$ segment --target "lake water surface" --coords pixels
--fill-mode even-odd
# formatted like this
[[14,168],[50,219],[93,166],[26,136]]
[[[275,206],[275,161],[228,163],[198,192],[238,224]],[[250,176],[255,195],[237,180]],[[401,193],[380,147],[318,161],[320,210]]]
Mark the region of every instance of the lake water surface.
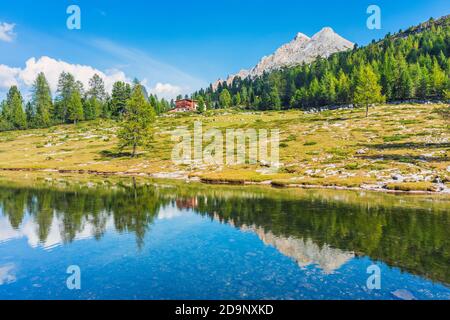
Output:
[[[49,180],[40,184],[20,185],[0,183],[0,299],[406,299],[450,299],[450,224],[449,199],[426,196],[398,196],[357,192],[281,190],[265,188],[229,187],[151,183],[142,184],[131,180],[122,180],[118,183],[102,181],[75,184],[61,180]],[[67,268],[72,265],[79,266],[81,273],[81,290],[69,290],[66,284]],[[381,289],[367,288],[368,268],[373,265],[380,267]]]

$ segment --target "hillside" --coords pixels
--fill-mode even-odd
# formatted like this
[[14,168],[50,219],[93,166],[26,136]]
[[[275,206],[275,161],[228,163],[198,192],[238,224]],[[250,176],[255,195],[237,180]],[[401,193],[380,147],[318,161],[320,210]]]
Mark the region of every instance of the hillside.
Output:
[[435,28],[439,27],[444,28],[450,24],[450,15],[446,15],[436,20],[435,19],[431,19],[416,26],[411,27],[405,30],[406,31],[401,31],[391,37],[394,39],[399,38],[404,38],[414,34],[419,33],[426,31],[430,31],[434,28]]
[[[307,113],[300,110],[259,112],[237,112],[211,111],[204,115],[159,116],[155,125],[155,139],[150,148],[135,158],[116,150],[116,122],[109,120],[100,120],[80,123],[76,125],[63,125],[50,128],[0,133],[0,168],[14,170],[58,170],[65,172],[151,176],[164,178],[201,179],[206,182],[220,182],[243,183],[247,182],[266,183],[270,181],[276,186],[303,186],[358,187],[376,190],[392,190],[449,191],[450,183],[450,126],[448,118],[448,107],[444,105],[387,105],[372,108],[370,117],[366,118],[363,109],[354,109]],[[278,174],[270,173],[264,165],[246,165],[229,167],[196,165],[176,165],[170,160],[174,143],[171,139],[171,133],[176,127],[185,125],[192,129],[193,121],[203,121],[204,130],[211,128],[224,129],[229,128],[281,129],[280,160],[283,164]]]
[[[450,100],[450,16],[445,16],[439,19],[428,21],[393,35],[387,34],[385,38],[379,41],[374,41],[369,45],[351,50],[340,50],[326,58],[318,58],[312,62],[308,60],[294,64],[287,64],[282,68],[271,68],[269,62],[266,69],[255,77],[248,77],[246,72],[242,72],[229,80],[199,91],[193,94],[194,98],[204,101],[208,108],[231,107],[239,107],[252,110],[307,109],[338,105],[361,104],[357,91],[363,91],[367,74],[373,74],[372,84],[374,96],[369,98],[373,104],[382,101],[438,100],[443,101]],[[295,50],[282,50],[280,61],[297,61]],[[325,39],[334,39],[333,32],[329,30],[321,32]],[[307,42],[306,38],[300,36],[300,42]],[[335,41],[319,41],[332,43]]]

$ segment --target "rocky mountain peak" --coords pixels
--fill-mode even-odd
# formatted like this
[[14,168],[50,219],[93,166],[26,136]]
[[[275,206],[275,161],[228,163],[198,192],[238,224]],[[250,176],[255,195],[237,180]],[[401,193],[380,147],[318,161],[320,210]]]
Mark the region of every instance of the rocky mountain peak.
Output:
[[310,38],[303,33],[299,32],[299,34],[298,32],[294,39],[295,41],[302,40],[300,39],[310,40]]
[[[330,27],[326,27],[322,29],[311,38],[304,34],[299,32],[292,41],[283,45],[279,48],[271,55],[263,57],[255,67],[249,70],[242,70],[237,74],[229,76],[226,81],[229,86],[236,77],[244,78],[261,76],[264,72],[268,72],[286,67],[290,67],[304,63],[310,63],[315,60],[318,56],[323,57],[327,57],[334,53],[354,48],[354,44],[340,36]],[[224,81],[220,79],[212,85],[215,90],[219,84]]]
[[334,36],[332,35],[336,34],[332,28],[330,27],[324,27],[311,38],[313,39],[317,39],[323,37]]

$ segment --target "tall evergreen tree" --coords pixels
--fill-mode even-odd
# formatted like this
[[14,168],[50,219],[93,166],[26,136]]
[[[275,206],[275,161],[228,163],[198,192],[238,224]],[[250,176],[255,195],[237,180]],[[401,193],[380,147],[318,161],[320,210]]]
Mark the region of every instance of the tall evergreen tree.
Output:
[[436,59],[435,59],[431,70],[430,79],[430,84],[431,90],[430,88],[431,93],[434,97],[438,97],[438,98],[443,96],[443,92],[445,88],[446,80],[446,76]]
[[221,93],[219,98],[220,106],[223,108],[227,108],[231,107],[232,101],[231,95],[227,89],[224,89]]
[[429,75],[428,71],[426,67],[419,67],[418,78],[418,80],[416,92],[416,96],[420,99],[425,99],[429,94],[429,84],[430,80],[429,79]]
[[112,117],[117,117],[121,116],[124,112],[126,107],[127,102],[130,98],[131,94],[131,89],[130,85],[124,82],[119,81],[114,83],[112,91],[110,106]]
[[25,114],[23,103],[23,99],[21,94],[17,86],[12,86],[7,94],[6,104],[4,106],[3,114],[6,121],[10,123],[11,127],[15,129],[25,129],[27,126],[26,112]]
[[27,102],[25,108],[26,119],[28,128],[35,128],[36,126],[36,114],[31,102]]
[[355,104],[365,106],[366,108],[366,117],[368,117],[369,106],[373,104],[385,102],[385,97],[381,93],[381,89],[382,89],[377,76],[370,65],[362,65],[359,69],[357,74],[355,92],[353,100]]
[[200,113],[204,113],[206,109],[205,102],[202,96],[201,95],[198,99],[198,106],[197,111]]
[[350,82],[348,76],[344,73],[342,69],[339,72],[337,82],[336,95],[337,103],[340,104],[346,104],[350,102]]
[[73,121],[74,125],[75,124],[79,121],[85,120],[84,119],[84,117],[83,106],[80,94],[78,90],[74,90],[71,95],[67,106],[68,120]]
[[6,118],[6,111],[8,108],[6,100],[3,100],[0,104],[0,131],[14,130],[13,129],[11,122]]
[[89,88],[87,93],[87,97],[90,98],[95,97],[99,102],[104,103],[106,99],[107,96],[103,79],[97,74],[93,74],[95,75],[89,80]]
[[50,87],[45,77],[44,73],[40,72],[38,75],[33,85],[32,92],[31,106],[34,112],[34,125],[38,127],[49,127],[52,121],[53,106],[51,92]]
[[237,92],[233,98],[233,102],[234,106],[240,106],[241,104],[241,97],[239,92]]
[[103,114],[103,103],[94,96],[92,96],[84,100],[83,107],[84,120],[92,120],[96,119],[101,115]]
[[241,102],[244,106],[248,107],[249,104],[247,103],[249,102],[248,99],[248,91],[246,86],[243,86],[240,94],[241,98]]
[[57,122],[63,123],[69,121],[69,116],[68,109],[71,98],[74,91],[79,90],[74,77],[71,73],[61,72],[58,82],[57,93],[54,109],[54,117]]
[[130,98],[127,102],[125,110],[124,118],[121,124],[121,127],[118,133],[119,143],[119,147],[122,149],[126,147],[132,147],[132,157],[136,156],[137,147],[146,145],[152,137],[151,130],[152,125],[155,119],[155,112],[145,96],[141,85],[135,84]]
[[400,71],[400,75],[398,81],[398,86],[397,90],[396,95],[400,100],[406,100],[410,99],[415,95],[414,84],[410,74],[407,68],[406,67]]
[[106,117],[108,116],[108,111],[106,106],[108,97],[105,88],[104,82],[102,78],[98,74],[94,74],[92,78],[89,81],[89,86],[84,103],[84,107],[85,119],[90,120],[95,119],[101,116]]
[[270,105],[273,110],[280,110],[281,108],[281,101],[278,90],[276,86],[273,86],[271,91],[270,94]]

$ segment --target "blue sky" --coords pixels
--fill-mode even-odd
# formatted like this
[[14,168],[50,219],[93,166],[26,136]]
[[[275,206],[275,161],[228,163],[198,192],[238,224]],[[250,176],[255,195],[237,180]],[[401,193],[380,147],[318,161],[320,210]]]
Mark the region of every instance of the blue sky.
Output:
[[[150,88],[156,88],[158,83],[161,92],[170,92],[170,85],[182,92],[195,90],[221,77],[255,65],[262,56],[270,54],[282,44],[291,40],[298,31],[311,36],[325,26],[329,26],[342,36],[361,45],[382,37],[388,32],[394,32],[434,17],[450,14],[450,0],[406,1],[375,1],[351,0],[344,1],[258,0],[196,1],[86,0],[58,1],[46,0],[34,1],[33,0],[0,1],[0,28],[2,23],[14,24],[10,40],[0,39],[0,85],[9,84],[6,73],[20,74],[26,84],[33,70],[24,75],[14,68],[25,69],[25,62],[33,57],[37,60],[27,69],[40,68],[44,62],[38,59],[45,56],[72,64],[87,65],[120,79],[119,71],[128,78],[139,77]],[[366,26],[366,9],[372,3],[382,8],[382,30],[369,30]],[[81,30],[68,30],[66,26],[67,6],[75,4],[81,8]]]

